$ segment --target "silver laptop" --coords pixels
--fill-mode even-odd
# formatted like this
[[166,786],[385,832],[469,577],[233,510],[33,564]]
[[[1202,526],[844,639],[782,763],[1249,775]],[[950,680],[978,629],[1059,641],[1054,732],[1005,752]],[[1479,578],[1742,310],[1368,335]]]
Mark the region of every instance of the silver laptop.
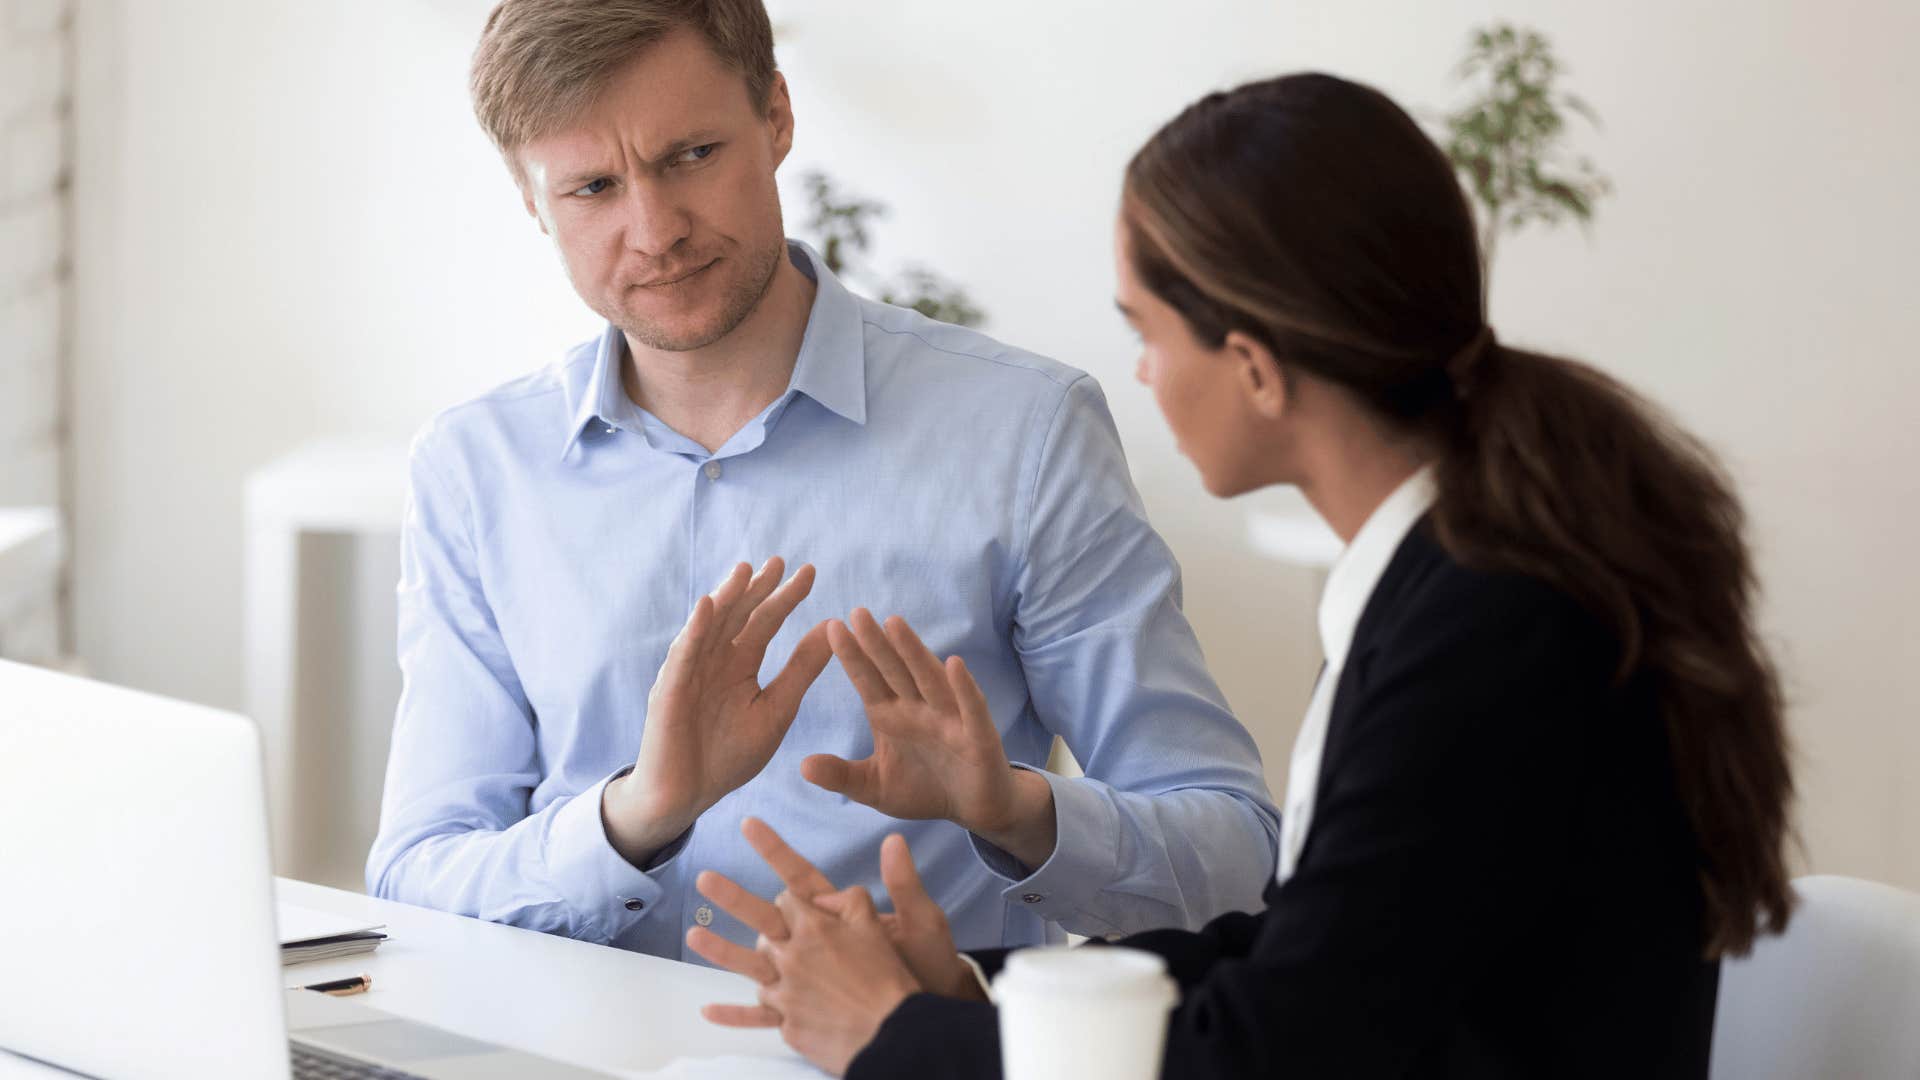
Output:
[[0,661],[0,1049],[84,1075],[121,1080],[156,1078],[421,1077],[437,1080],[598,1077],[602,1074],[482,1042],[319,993],[285,990],[276,928],[261,750],[254,725],[236,715]]

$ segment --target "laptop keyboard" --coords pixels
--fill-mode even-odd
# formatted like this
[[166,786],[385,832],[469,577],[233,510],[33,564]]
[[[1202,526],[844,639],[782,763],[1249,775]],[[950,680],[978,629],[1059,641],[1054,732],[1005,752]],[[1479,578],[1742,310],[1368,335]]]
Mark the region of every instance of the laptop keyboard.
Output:
[[424,1080],[415,1074],[334,1055],[318,1049],[293,1042],[291,1048],[292,1080]]

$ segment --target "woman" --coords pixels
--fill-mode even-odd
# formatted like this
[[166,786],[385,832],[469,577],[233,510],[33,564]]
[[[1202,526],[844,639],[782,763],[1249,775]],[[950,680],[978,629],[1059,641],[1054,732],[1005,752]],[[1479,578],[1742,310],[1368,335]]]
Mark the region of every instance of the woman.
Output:
[[[1263,913],[1227,915],[1198,932],[1156,931],[1123,942],[1164,955],[1183,995],[1170,1021],[1166,1076],[1705,1077],[1719,959],[1785,927],[1792,901],[1783,857],[1791,786],[1777,679],[1752,626],[1753,583],[1737,500],[1705,450],[1593,368],[1502,346],[1485,323],[1473,220],[1448,162],[1406,114],[1377,92],[1332,77],[1300,74],[1205,97],[1158,132],[1128,167],[1117,239],[1120,308],[1144,342],[1139,374],[1214,495],[1293,483],[1349,545],[1328,581],[1319,621],[1327,660],[1291,761],[1277,873]],[[732,949],[698,931],[689,940],[706,956],[763,983],[760,1007],[711,1007],[719,1022],[774,1024],[817,1065],[852,1076],[997,1077],[996,1018],[915,882],[903,842],[890,838],[881,860],[896,914],[878,917],[864,892],[837,892],[759,822],[746,831],[790,886],[771,904],[709,874],[701,888],[764,935],[759,950]],[[922,677],[927,702],[944,697],[957,726],[980,721],[960,664],[943,668],[897,623],[885,643],[860,642],[878,668],[946,673],[947,691]]]

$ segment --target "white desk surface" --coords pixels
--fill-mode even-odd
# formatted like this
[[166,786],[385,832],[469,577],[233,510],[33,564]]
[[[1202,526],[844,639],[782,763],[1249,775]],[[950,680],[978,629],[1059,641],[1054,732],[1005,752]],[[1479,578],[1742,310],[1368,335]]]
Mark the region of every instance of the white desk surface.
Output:
[[283,878],[278,880],[279,896],[287,902],[365,922],[384,923],[390,938],[371,954],[295,965],[282,969],[289,987],[368,973],[373,989],[349,999],[407,1018],[591,1068],[628,1073],[662,1068],[680,1058],[773,1057],[800,1063],[775,1032],[728,1029],[711,1025],[698,1014],[701,1004],[718,1001],[752,1003],[753,983],[732,973],[467,918]]
[[[744,1031],[713,1026],[699,1016],[700,1005],[715,1001],[752,1003],[752,982],[722,971],[467,918],[283,878],[276,885],[286,902],[369,923],[384,923],[390,938],[371,954],[283,967],[285,986],[298,986],[365,973],[373,978],[373,989],[349,1000],[466,1035],[617,1075],[670,1078],[767,1077],[821,1077],[769,1030]],[[69,1076],[0,1052],[0,1080]]]

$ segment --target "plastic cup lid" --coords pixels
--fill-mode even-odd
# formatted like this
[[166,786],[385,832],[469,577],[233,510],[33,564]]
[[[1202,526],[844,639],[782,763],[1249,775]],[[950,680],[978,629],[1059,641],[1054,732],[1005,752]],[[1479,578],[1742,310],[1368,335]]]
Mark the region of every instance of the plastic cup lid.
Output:
[[1164,959],[1154,953],[1123,947],[1099,946],[1078,947],[1048,946],[1021,950],[1010,955],[1004,968],[994,981],[994,991],[1082,997],[1140,996],[1173,998],[1175,987],[1165,970]]

